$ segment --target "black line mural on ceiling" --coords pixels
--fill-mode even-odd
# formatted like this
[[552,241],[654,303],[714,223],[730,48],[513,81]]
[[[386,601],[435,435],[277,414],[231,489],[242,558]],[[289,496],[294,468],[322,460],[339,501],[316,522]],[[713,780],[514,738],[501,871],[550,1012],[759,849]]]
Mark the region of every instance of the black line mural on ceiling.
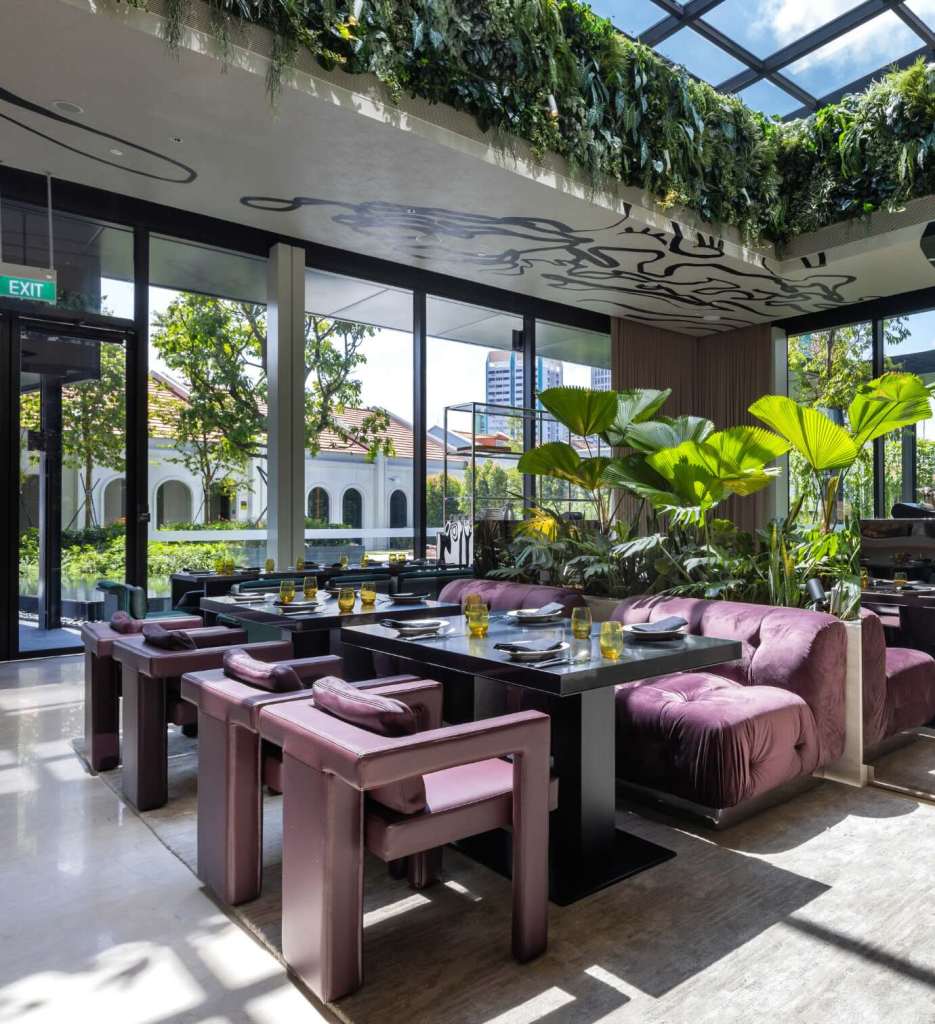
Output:
[[579,230],[556,219],[543,217],[502,217],[385,202],[350,203],[305,196],[287,198],[245,196],[240,203],[257,211],[287,213],[319,208],[333,224],[396,252],[402,249],[409,258],[460,274],[469,269],[481,274],[510,278],[536,273],[567,301],[648,322],[663,321],[677,328],[711,333],[782,317],[854,303],[856,296],[843,293],[856,279],[853,275],[828,272],[823,252],[814,257],[814,266],[804,261],[801,279],[779,277],[764,259],[762,266],[745,265],[724,255],[724,241],[712,235],[684,232],[672,221],[667,232],[631,222],[631,210],[599,230]]
[[[198,176],[195,170],[178,160],[113,134],[86,125],[17,95],[0,86],[0,118],[26,131],[68,151],[90,160],[130,174],[174,184],[191,184]],[[47,125],[47,132],[4,111],[1,105],[5,103],[25,113],[48,119],[59,128],[75,129],[96,138],[87,140],[89,146],[95,141],[111,142],[122,148],[122,155],[129,151],[144,155],[146,160],[154,159],[156,168],[161,163],[166,165],[165,173],[137,168],[124,161],[115,160],[68,143],[47,133],[53,129]]]

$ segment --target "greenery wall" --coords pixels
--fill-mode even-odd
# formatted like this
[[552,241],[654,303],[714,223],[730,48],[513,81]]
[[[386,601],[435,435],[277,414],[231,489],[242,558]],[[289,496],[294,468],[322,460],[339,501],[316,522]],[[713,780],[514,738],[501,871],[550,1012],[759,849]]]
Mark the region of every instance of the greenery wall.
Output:
[[[598,182],[608,178],[645,189],[664,205],[686,206],[710,222],[734,225],[748,238],[781,242],[795,235],[935,192],[935,65],[921,62],[805,119],[785,124],[772,121],[666,62],[651,49],[627,39],[578,0],[294,0],[207,0],[223,50],[235,41],[243,19],[267,25],[275,36],[269,87],[275,98],[287,67],[304,48],[325,67],[377,75],[396,99],[405,94],[445,104],[474,115],[481,126],[527,140],[538,154],[557,153]],[[168,44],[177,47],[192,0],[169,0]],[[147,0],[126,0],[143,8]]]

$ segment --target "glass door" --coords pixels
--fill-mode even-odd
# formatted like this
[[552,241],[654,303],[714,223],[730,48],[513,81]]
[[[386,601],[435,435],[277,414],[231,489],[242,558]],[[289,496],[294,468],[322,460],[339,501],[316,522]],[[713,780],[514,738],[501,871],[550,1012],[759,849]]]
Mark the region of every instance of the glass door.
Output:
[[12,383],[10,405],[18,499],[14,504],[17,580],[13,601],[15,616],[8,658],[70,652],[80,648],[80,624],[104,616],[104,595],[96,588],[100,579],[125,579],[126,360],[127,334],[122,331],[14,315],[7,322]]

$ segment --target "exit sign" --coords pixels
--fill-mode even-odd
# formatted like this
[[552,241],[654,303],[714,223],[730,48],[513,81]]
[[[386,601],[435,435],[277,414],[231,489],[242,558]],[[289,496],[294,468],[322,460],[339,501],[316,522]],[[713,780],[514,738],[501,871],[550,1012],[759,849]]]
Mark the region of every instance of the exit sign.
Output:
[[0,263],[0,298],[26,299],[54,304],[57,300],[57,276],[55,271],[4,263]]

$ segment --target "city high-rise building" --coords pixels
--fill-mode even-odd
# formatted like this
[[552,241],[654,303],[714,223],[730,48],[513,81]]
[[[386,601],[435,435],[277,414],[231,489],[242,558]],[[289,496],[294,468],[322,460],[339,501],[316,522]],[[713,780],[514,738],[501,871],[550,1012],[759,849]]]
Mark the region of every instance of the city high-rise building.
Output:
[[[486,403],[514,407],[523,407],[523,357],[521,352],[492,351],[488,354],[486,366]],[[563,385],[562,365],[559,361],[538,357],[536,361],[536,392]],[[487,415],[484,428],[487,433],[501,432],[511,435],[522,430],[522,421],[520,417],[513,417],[492,412]],[[539,440],[544,443],[561,439],[561,426],[554,421],[546,419],[542,425]]]
[[590,386],[592,390],[608,391],[611,390],[611,372],[610,368],[598,367],[591,367],[591,382]]

